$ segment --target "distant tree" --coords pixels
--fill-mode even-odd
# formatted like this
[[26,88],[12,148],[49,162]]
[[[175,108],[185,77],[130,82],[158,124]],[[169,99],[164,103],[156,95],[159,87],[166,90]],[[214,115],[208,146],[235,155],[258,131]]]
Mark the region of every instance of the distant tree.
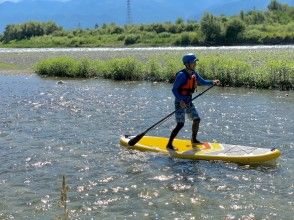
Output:
[[23,24],[19,24],[7,25],[4,32],[3,37],[3,42],[6,43],[12,40],[17,40],[28,39],[34,36],[41,36],[47,34],[47,35],[62,30],[62,28],[58,26],[54,23],[52,22],[48,22],[44,23],[36,22],[31,21]]
[[176,23],[177,24],[183,24],[184,23],[184,19],[182,18],[177,18]]
[[190,32],[197,31],[199,28],[199,24],[195,22],[188,22],[185,26],[185,31]]
[[255,11],[249,11],[246,16],[245,20],[247,24],[251,24],[254,25],[259,24],[263,24],[265,22],[266,18],[265,14],[263,13],[265,12]]
[[268,5],[269,13],[267,13],[269,20],[271,20],[273,23],[288,24],[288,23],[293,21],[294,17],[294,7],[290,7],[286,4],[280,4],[279,2],[275,1],[270,1],[272,2]]
[[108,27],[108,33],[113,34],[120,34],[124,32],[124,29],[123,28],[119,26],[114,23],[111,23]]
[[221,25],[218,19],[214,16],[212,14],[206,13],[202,18],[200,22],[200,29],[204,37],[205,44],[206,43],[213,44],[217,43],[220,40],[221,36]]
[[50,21],[42,24],[41,22],[41,26],[43,26],[44,30],[44,34],[48,35],[58,31],[62,31],[63,28],[57,25],[55,22]]
[[276,0],[272,0],[270,4],[268,6],[268,10],[273,11],[277,11],[282,10],[283,7],[282,4],[281,4]]
[[156,23],[151,25],[151,29],[157,33],[167,32],[166,31],[166,30],[163,24],[159,23]]
[[167,27],[167,32],[173,33],[177,33],[178,29],[177,30],[177,25],[175,24],[169,24]]
[[245,14],[244,16],[244,11],[242,9],[240,12],[240,16],[239,14],[241,20],[244,20]]
[[174,44],[180,46],[186,46],[191,45],[191,41],[190,37],[188,33],[182,33],[176,40]]
[[22,25],[21,26],[21,39],[28,39],[32,37],[33,36],[41,36],[45,34],[45,23],[42,28],[42,24],[37,22],[29,22]]
[[230,21],[229,22],[226,27],[225,34],[225,36],[227,43],[232,44],[232,43],[236,43],[238,38],[238,35],[242,33],[245,29],[245,25],[244,24],[241,20],[236,18]]
[[3,34],[3,42],[6,43],[14,39],[21,39],[21,30],[20,25],[7,25],[5,28],[5,30]]
[[125,45],[129,45],[137,43],[139,41],[140,37],[139,35],[129,34],[131,35],[126,36],[124,42]]

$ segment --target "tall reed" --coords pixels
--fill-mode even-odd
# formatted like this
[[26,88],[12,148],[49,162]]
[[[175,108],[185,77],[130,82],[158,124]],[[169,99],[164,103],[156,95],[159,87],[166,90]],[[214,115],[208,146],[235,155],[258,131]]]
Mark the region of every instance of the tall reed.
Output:
[[[153,55],[143,59],[132,57],[115,58],[106,60],[77,59],[69,57],[59,57],[47,59],[40,62],[35,66],[35,71],[42,76],[50,76],[79,78],[89,78],[98,77],[115,80],[140,80],[174,82],[176,72],[185,67],[181,62],[181,56],[175,55]],[[294,62],[291,58],[291,55],[285,57],[283,61],[272,56],[265,56],[259,57],[255,54],[235,56],[237,54],[203,54],[200,61],[197,65],[197,69],[204,78],[213,79],[219,78],[223,86],[264,88],[269,89],[273,89],[277,88],[286,90],[293,89],[294,85]]]

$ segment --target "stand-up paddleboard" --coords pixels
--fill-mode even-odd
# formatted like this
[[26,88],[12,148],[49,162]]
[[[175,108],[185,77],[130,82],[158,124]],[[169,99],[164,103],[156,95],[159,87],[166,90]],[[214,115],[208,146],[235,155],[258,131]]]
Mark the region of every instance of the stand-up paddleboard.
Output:
[[173,156],[178,158],[196,160],[218,160],[237,163],[244,164],[255,164],[268,162],[273,161],[281,155],[280,151],[276,149],[260,148],[244,146],[216,143],[212,143],[206,142],[192,146],[191,142],[190,140],[176,139],[173,142],[173,146],[178,149],[175,151],[165,149],[168,142],[168,138],[163,137],[145,136],[137,143],[133,146],[128,145],[129,140],[133,138],[134,136],[123,135],[120,139],[120,144],[125,147],[129,149],[134,149],[142,151],[146,151],[157,152]]

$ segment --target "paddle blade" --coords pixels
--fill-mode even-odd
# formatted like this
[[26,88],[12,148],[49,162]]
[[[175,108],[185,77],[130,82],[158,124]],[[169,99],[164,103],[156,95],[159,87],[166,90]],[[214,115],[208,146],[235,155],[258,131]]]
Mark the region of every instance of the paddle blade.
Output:
[[140,141],[145,134],[146,133],[142,133],[129,140],[128,144],[129,146],[133,146]]

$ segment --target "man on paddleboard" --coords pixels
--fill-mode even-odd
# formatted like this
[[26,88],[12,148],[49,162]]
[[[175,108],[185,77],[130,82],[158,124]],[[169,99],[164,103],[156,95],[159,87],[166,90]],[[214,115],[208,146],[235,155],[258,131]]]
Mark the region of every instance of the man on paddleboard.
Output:
[[192,95],[196,90],[198,85],[219,85],[220,83],[219,79],[213,80],[206,80],[201,77],[195,70],[196,66],[196,62],[199,61],[195,54],[190,53],[183,56],[182,60],[184,65],[185,65],[185,69],[181,70],[176,74],[176,78],[173,85],[172,91],[175,97],[175,116],[177,124],[173,130],[170,136],[167,146],[167,150],[176,150],[172,144],[174,139],[177,135],[179,131],[183,128],[185,121],[185,114],[188,114],[189,119],[193,121],[192,126],[192,136],[191,140],[192,144],[198,144],[201,142],[197,139],[197,135],[199,128],[200,118],[196,109],[192,101]]

